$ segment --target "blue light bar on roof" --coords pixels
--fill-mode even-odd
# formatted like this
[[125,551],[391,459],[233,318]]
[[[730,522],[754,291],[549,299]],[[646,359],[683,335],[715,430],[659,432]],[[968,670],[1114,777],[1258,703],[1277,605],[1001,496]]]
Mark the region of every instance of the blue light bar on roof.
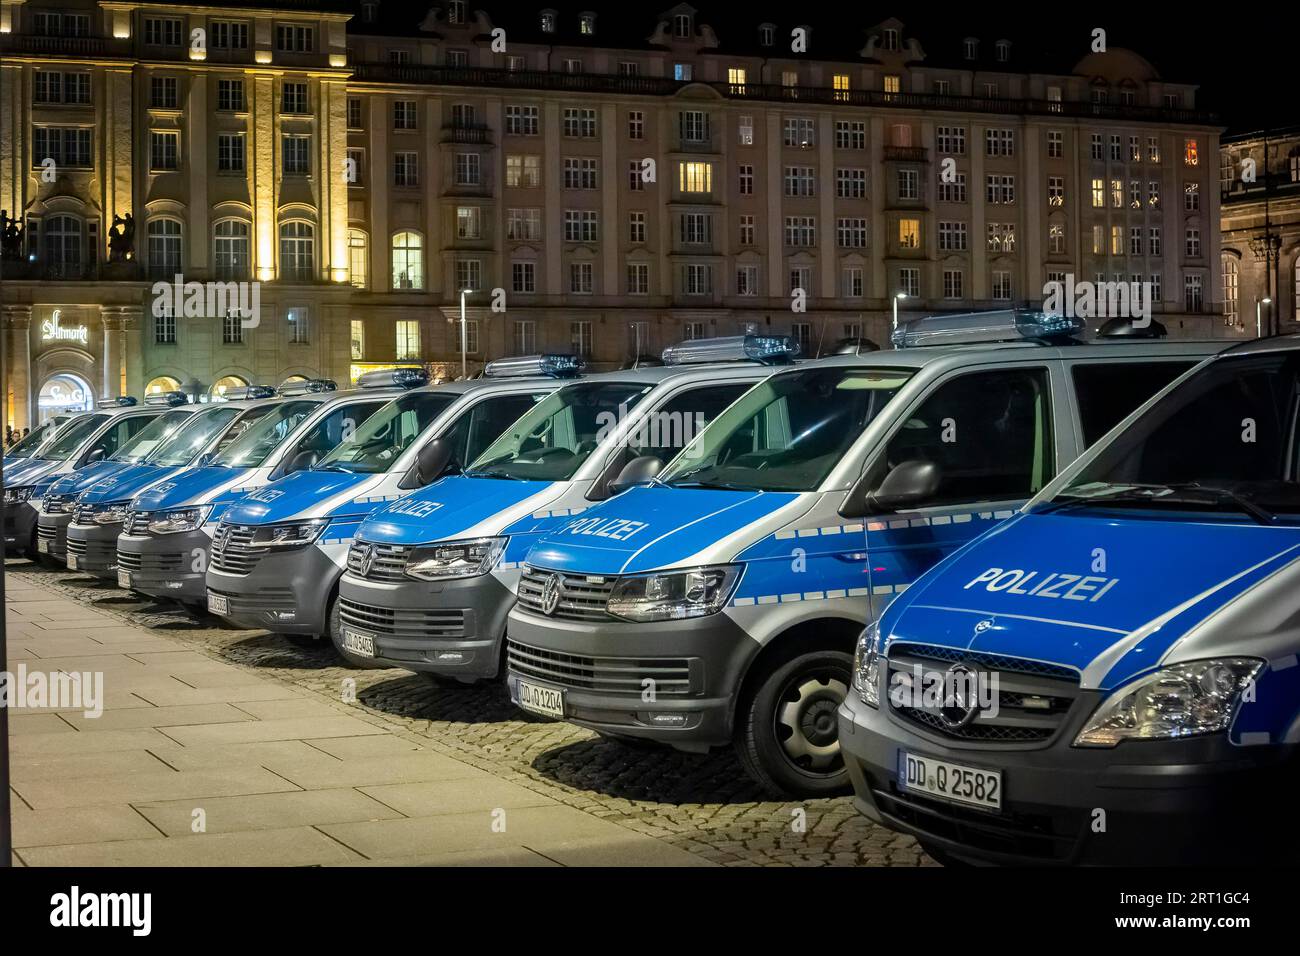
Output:
[[264,385],[251,385],[228,388],[220,395],[226,401],[243,401],[272,398],[277,392],[273,387]]
[[120,396],[113,398],[100,400],[95,403],[97,408],[130,407],[138,405],[138,400],[132,396]]
[[336,384],[333,380],[323,379],[301,380],[287,381],[281,384],[277,390],[279,395],[286,396],[299,395],[332,391],[336,389]]
[[1031,310],[1010,309],[953,315],[941,315],[915,319],[900,324],[890,337],[896,348],[965,344],[1017,342],[1022,341],[1049,341],[1073,338],[1083,331],[1086,323],[1081,319]]
[[580,374],[586,366],[583,357],[570,354],[548,353],[536,355],[503,358],[489,362],[483,371],[483,376],[489,378],[530,377],[544,376],[556,378],[574,377]]
[[182,405],[188,403],[188,396],[184,393],[180,391],[166,391],[145,396],[145,404],[153,406],[165,405],[171,407]]
[[363,389],[388,387],[413,388],[428,384],[430,376],[427,370],[421,367],[397,367],[399,368],[375,370],[364,373],[357,378],[357,387]]
[[780,364],[792,361],[800,352],[799,342],[788,335],[745,335],[688,340],[665,348],[662,357],[665,365],[701,364],[738,361],[752,361],[767,364]]

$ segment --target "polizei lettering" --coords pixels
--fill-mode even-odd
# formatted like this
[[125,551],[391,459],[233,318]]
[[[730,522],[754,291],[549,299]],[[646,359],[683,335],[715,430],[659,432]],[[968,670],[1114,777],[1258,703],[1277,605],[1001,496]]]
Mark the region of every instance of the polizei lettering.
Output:
[[1078,601],[1097,601],[1118,582],[1118,578],[1057,572],[1042,572],[1034,570],[988,568],[963,587],[969,589],[982,583],[986,591],[1047,598],[1056,598]]
[[572,521],[562,530],[567,534],[596,536],[619,541],[626,540],[647,527],[647,523],[625,519],[586,518]]
[[415,517],[426,517],[442,507],[442,503],[417,500],[400,500],[387,508],[389,514],[407,515]]

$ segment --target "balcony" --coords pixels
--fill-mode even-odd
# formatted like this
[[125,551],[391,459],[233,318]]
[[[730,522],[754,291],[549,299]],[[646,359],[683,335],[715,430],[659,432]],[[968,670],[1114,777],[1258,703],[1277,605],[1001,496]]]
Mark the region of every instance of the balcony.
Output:
[[80,37],[44,36],[21,34],[0,34],[0,52],[11,53],[26,53],[60,57],[100,57],[111,53],[124,54],[129,53],[129,40],[111,40],[103,37]]
[[442,137],[441,142],[445,144],[492,145],[491,129],[485,125],[465,125],[447,124],[442,127]]
[[915,163],[924,163],[928,162],[927,148],[922,147],[884,145],[883,150],[883,160]]

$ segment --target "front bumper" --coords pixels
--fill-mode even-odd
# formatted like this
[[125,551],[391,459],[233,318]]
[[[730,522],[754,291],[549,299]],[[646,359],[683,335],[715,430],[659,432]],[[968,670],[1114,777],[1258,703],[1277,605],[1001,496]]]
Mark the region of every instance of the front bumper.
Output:
[[[1292,829],[1282,803],[1295,789],[1298,745],[1233,747],[1224,734],[1172,741],[1130,741],[1113,748],[1075,748],[1070,745],[1102,695],[1084,691],[1058,732],[1042,746],[973,744],[919,729],[888,711],[867,707],[853,690],[839,709],[840,745],[854,787],[856,808],[869,818],[968,861],[1004,864],[1174,865],[1197,864],[1237,865],[1265,860],[1277,850],[1279,834]],[[902,789],[898,783],[899,751],[1002,772],[1002,811],[967,807]]]
[[106,579],[115,579],[118,566],[117,543],[122,524],[104,525],[93,524],[87,525],[71,523],[66,528],[66,559],[68,569],[91,574]]
[[500,673],[501,650],[507,615],[516,600],[512,591],[491,573],[461,580],[385,582],[367,580],[344,574],[339,585],[340,634],[334,638],[340,650],[344,630],[374,639],[376,664],[470,680],[494,678]]
[[67,534],[73,518],[72,513],[57,513],[49,514],[42,512],[37,515],[36,524],[37,545],[39,554],[59,564],[65,563],[67,552]]
[[14,554],[25,552],[35,547],[34,539],[39,514],[30,502],[18,502],[4,505],[4,545],[7,552]]
[[639,624],[612,618],[601,622],[550,619],[516,607],[508,620],[508,685],[512,701],[519,703],[519,680],[564,691],[564,719],[601,732],[661,741],[685,750],[700,751],[730,743],[736,699],[745,671],[760,646],[725,613],[677,621]]
[[235,574],[209,567],[206,577],[207,592],[225,599],[227,610],[219,615],[241,627],[266,629],[280,633],[328,635],[329,602],[342,570],[319,548],[312,545],[261,557],[247,574]]
[[190,604],[202,604],[206,598],[205,573],[211,540],[207,534],[200,530],[166,535],[120,535],[117,541],[119,584],[153,597],[168,598]]

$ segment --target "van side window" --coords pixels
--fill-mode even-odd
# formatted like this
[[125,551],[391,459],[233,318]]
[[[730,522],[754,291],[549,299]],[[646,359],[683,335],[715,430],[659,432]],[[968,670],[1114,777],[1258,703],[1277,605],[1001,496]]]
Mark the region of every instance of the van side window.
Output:
[[322,417],[298,443],[291,454],[283,460],[290,461],[297,455],[305,451],[315,452],[318,460],[342,441],[350,437],[363,422],[387,402],[381,401],[370,401],[346,404]]
[[925,506],[1027,499],[1039,491],[1054,474],[1054,457],[1048,377],[1046,368],[1015,369],[966,374],[941,384],[899,428],[888,443],[876,483],[894,466],[909,460],[933,461],[940,470],[940,487]]
[[1091,446],[1124,418],[1162,388],[1193,365],[1193,361],[1165,361],[1159,362],[1125,363],[1108,362],[1082,363],[1072,366],[1072,376],[1077,400],[1085,447]]
[[479,402],[459,417],[447,436],[454,450],[453,459],[463,465],[473,461],[514,422],[524,415],[538,401],[538,396],[531,394],[514,394],[491,397]]
[[108,458],[145,427],[153,422],[153,417],[137,416],[125,417],[107,429],[88,450],[88,454],[98,450],[103,452],[103,457]]
[[645,418],[629,436],[631,451],[629,459],[646,455],[654,455],[666,463],[670,460],[724,410],[749,389],[753,383],[741,383],[694,388],[672,398]]

